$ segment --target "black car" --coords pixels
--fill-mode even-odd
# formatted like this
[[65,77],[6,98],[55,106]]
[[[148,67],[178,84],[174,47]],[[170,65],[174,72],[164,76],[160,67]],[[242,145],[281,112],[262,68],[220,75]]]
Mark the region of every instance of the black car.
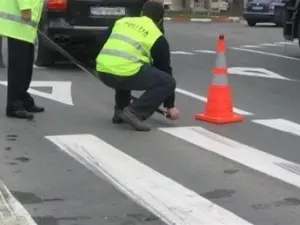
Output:
[[281,0],[249,0],[246,5],[244,11],[243,16],[244,18],[247,22],[249,26],[255,26],[257,22],[258,23],[274,23],[278,26],[282,26],[282,17],[283,7],[284,5]]
[[[139,16],[143,3],[147,0],[46,0],[45,8],[40,25],[40,30],[56,43],[77,59],[85,61],[94,60],[99,52],[99,47],[103,42],[101,36],[108,27],[110,25],[116,20],[124,16]],[[35,52],[35,65],[46,67],[53,65],[54,63],[66,59],[55,49],[40,35],[38,35]]]

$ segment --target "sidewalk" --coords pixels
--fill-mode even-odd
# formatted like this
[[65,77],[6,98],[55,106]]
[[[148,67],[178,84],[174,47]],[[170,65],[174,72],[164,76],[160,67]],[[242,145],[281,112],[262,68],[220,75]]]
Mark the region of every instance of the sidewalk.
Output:
[[243,21],[243,20],[242,16],[236,13],[224,12],[226,13],[211,13],[211,15],[210,15],[206,12],[194,12],[190,13],[182,12],[167,11],[165,14],[165,18],[164,19],[165,21],[184,22],[188,22],[209,23],[238,23]]

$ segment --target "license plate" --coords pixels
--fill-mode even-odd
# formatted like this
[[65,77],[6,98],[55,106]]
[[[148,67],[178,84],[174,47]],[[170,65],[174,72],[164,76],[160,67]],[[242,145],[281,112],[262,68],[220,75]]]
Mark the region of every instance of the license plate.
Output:
[[264,8],[261,6],[253,6],[252,9],[255,10],[262,10]]
[[90,10],[90,14],[93,16],[105,16],[103,15],[112,16],[121,16],[125,15],[125,8],[123,7],[91,7]]

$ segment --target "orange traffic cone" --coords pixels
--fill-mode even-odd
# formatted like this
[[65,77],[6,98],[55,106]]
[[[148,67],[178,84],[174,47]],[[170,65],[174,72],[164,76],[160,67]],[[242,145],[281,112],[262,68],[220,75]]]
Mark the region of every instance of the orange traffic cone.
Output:
[[205,112],[196,114],[195,117],[196,120],[200,120],[212,123],[220,124],[238,122],[242,121],[244,118],[240,115],[233,112],[233,101],[231,92],[231,88],[228,83],[227,75],[228,75],[225,55],[226,47],[225,41],[224,39],[224,35],[220,35],[217,45],[217,55],[215,67],[212,71],[214,75],[212,81],[212,83],[209,88],[207,102],[205,108]]

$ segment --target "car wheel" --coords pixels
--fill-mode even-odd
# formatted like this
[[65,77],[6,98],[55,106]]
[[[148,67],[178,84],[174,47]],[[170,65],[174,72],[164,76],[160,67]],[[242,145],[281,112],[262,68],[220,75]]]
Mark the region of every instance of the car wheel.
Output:
[[248,26],[252,27],[256,25],[256,22],[252,20],[248,20],[247,22]]
[[38,37],[35,44],[35,54],[34,63],[36,66],[45,67],[49,67],[53,65],[54,63],[53,57],[53,53],[51,49],[46,45],[44,40],[38,35]]

